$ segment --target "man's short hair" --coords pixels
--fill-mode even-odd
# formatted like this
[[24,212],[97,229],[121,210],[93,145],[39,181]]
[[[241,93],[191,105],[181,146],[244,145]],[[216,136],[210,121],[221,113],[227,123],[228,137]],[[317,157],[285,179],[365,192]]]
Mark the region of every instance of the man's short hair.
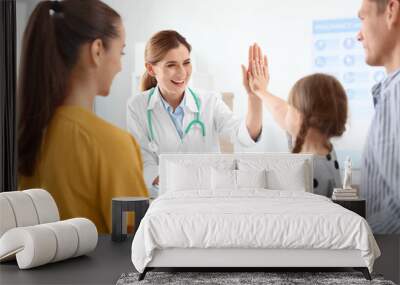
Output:
[[389,1],[390,0],[370,0],[371,2],[375,2],[377,4],[378,8],[378,12],[380,13],[384,12]]

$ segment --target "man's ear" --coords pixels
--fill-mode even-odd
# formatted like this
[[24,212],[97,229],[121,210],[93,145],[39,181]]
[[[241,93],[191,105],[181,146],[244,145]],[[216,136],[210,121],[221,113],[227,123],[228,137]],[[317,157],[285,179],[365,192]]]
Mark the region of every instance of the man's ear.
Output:
[[391,29],[395,28],[397,25],[397,28],[400,24],[400,0],[389,0],[386,9],[386,13],[387,15],[386,20],[388,28]]
[[98,66],[100,65],[104,51],[104,48],[103,43],[101,39],[97,39],[93,41],[90,46],[90,52],[91,58],[95,65]]
[[155,77],[155,74],[154,69],[152,64],[148,63],[146,63],[145,66],[146,69],[148,74],[153,77]]

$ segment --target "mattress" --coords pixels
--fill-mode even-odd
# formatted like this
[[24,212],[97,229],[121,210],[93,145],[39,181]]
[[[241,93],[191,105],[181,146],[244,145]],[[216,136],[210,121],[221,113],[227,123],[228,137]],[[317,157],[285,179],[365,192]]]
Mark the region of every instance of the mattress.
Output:
[[153,260],[155,250],[174,249],[287,249],[359,250],[366,266],[371,272],[375,259],[381,254],[367,222],[360,216],[334,203],[328,198],[307,192],[259,189],[243,189],[228,194],[223,190],[220,195],[202,195],[196,190],[180,192],[169,192],[156,199],[151,205],[140,225],[132,243],[132,261],[136,269],[140,272]]

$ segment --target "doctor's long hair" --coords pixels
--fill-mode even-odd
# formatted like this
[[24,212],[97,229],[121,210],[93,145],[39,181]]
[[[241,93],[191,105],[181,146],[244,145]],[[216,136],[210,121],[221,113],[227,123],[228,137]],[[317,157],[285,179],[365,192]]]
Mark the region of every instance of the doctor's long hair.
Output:
[[101,39],[106,50],[110,40],[119,36],[117,26],[121,18],[117,12],[99,0],[65,0],[60,2],[52,1],[41,1],[35,8],[30,17],[24,34],[18,87],[18,173],[28,177],[33,174],[45,131],[57,107],[62,104],[66,96],[66,87],[72,70],[78,60],[80,48],[83,44],[92,42],[97,39]]
[[[145,49],[145,63],[156,64],[164,58],[165,56],[171,49],[178,48],[180,44],[184,45],[191,53],[191,46],[183,36],[177,32],[173,30],[163,30],[153,35],[147,43]],[[140,90],[143,91],[149,90],[157,85],[157,78],[150,76],[146,70],[141,79]]]
[[[293,153],[300,153],[302,149],[309,128],[313,128],[317,130],[328,139],[341,136],[344,132],[347,119],[348,106],[346,93],[340,82],[335,77],[325,74],[317,73],[305,77],[296,82],[291,91],[289,97],[289,104],[296,108],[300,112],[302,117],[302,121],[299,132],[295,140],[295,144],[292,150]],[[328,140],[324,147],[330,150],[333,148]]]

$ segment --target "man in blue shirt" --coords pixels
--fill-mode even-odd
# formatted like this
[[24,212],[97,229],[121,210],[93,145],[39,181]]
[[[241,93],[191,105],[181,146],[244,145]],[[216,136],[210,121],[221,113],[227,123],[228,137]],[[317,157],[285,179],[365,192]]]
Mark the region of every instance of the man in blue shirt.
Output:
[[395,233],[400,235],[400,0],[363,0],[359,15],[362,23],[358,38],[362,42],[366,55],[366,63],[372,66],[384,66],[388,75],[383,81],[374,86],[372,91],[375,110],[368,135],[362,159],[361,180],[361,190],[367,201],[367,219],[374,233],[383,234]]

